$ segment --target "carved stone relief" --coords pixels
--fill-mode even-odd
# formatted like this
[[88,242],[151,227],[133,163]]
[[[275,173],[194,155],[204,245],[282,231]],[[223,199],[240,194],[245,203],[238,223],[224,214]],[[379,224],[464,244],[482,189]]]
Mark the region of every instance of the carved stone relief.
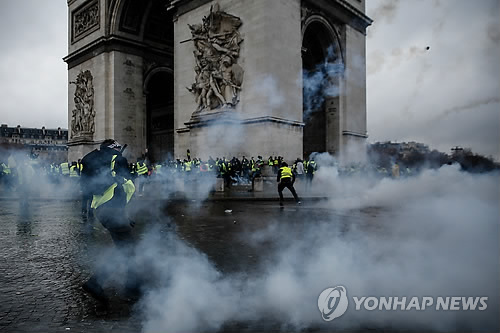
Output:
[[76,10],[72,15],[72,36],[73,42],[90,32],[93,31],[99,27],[99,1],[95,0],[81,8]]
[[71,125],[72,137],[84,136],[85,137],[92,136],[95,131],[95,119],[94,98],[93,77],[90,71],[86,70],[79,73],[75,81],[71,81],[70,84],[76,85],[76,89],[74,95],[74,99],[75,107],[72,111]]
[[238,30],[242,23],[238,17],[220,11],[219,4],[212,5],[209,15],[204,17],[201,24],[188,25],[191,31],[192,38],[181,42],[193,41],[195,48],[193,52],[195,60],[194,74],[195,78],[191,86],[186,88],[194,95],[197,106],[195,113],[211,110],[222,107],[233,107],[238,103],[244,72],[241,66],[237,63],[240,51],[240,45],[243,40]]

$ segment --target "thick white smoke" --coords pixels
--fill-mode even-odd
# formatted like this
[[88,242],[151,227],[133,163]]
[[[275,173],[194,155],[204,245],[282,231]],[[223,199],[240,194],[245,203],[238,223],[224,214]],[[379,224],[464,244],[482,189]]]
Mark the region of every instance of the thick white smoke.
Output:
[[[460,330],[497,330],[499,268],[498,263],[499,199],[498,174],[473,175],[462,172],[455,166],[445,166],[438,170],[426,170],[413,178],[397,180],[388,179],[378,180],[368,177],[352,177],[348,180],[337,177],[335,166],[322,166],[313,185],[326,187],[320,191],[330,193],[330,199],[311,207],[302,207],[283,221],[278,218],[265,229],[241,235],[241,239],[256,246],[266,242],[273,242],[279,250],[266,254],[268,265],[251,275],[224,275],[202,254],[171,235],[168,240],[158,238],[158,233],[144,237],[138,261],[150,262],[157,282],[142,299],[140,308],[145,316],[144,328],[145,332],[215,330],[235,322],[244,322],[261,328],[262,322],[279,323],[280,327],[288,330],[321,327],[328,329],[418,329],[451,331]],[[346,314],[330,323],[323,322],[316,305],[318,296],[324,288],[345,285],[349,296],[421,297],[426,296],[488,296],[488,308],[484,311],[377,311],[355,310],[351,303]],[[156,246],[160,242],[169,246]]]

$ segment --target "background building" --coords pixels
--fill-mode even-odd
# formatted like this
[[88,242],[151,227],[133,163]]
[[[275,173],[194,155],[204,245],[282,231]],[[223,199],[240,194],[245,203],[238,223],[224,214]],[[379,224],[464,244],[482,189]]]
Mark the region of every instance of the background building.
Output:
[[10,127],[6,124],[0,125],[0,151],[4,151],[17,150],[38,155],[38,158],[46,161],[60,163],[67,160],[67,150],[68,130],[59,128],[55,129],[47,129],[43,126],[41,129],[35,128],[26,128],[19,125],[15,127]]

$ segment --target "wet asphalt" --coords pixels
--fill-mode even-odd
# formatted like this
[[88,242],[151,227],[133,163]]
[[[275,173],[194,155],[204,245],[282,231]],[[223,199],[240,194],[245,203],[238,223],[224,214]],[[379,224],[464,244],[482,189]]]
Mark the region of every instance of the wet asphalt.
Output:
[[[141,332],[141,314],[130,300],[124,299],[118,289],[108,288],[106,293],[110,300],[108,304],[97,301],[82,290],[81,286],[92,274],[92,266],[102,250],[113,246],[109,233],[98,221],[90,222],[82,219],[80,202],[77,196],[64,196],[56,198],[38,196],[24,201],[13,198],[0,197],[0,332],[76,332]],[[224,274],[238,273],[257,274],[263,266],[268,265],[273,253],[285,239],[280,237],[279,228],[284,228],[300,237],[300,233],[309,225],[335,213],[325,205],[318,207],[319,198],[305,198],[300,206],[288,199],[283,208],[279,206],[276,193],[250,197],[245,194],[230,196],[213,195],[210,200],[176,195],[169,198],[157,198],[149,196],[137,197],[129,204],[129,217],[137,223],[133,234],[138,238],[153,228],[161,235],[173,234],[187,245],[206,255],[216,268]],[[257,246],[248,240],[250,235],[271,225],[278,225],[276,239],[261,243]],[[348,229],[351,222],[364,219],[372,213],[338,215],[335,221]]]

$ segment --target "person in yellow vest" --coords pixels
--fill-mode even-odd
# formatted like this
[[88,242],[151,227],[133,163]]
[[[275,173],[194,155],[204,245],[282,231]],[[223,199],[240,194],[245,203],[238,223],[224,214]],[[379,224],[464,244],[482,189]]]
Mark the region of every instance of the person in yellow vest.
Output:
[[78,162],[72,162],[72,163],[69,169],[69,177],[72,178],[76,178],[80,177],[80,169],[78,164],[76,163]]
[[282,162],[277,177],[278,187],[278,191],[280,199],[280,206],[283,206],[283,192],[282,194],[284,188],[288,188],[292,194],[297,204],[300,204],[301,202],[295,190],[293,185],[295,181],[295,176],[290,168],[286,162]]
[[83,167],[81,160],[82,161],[81,159],[78,159],[77,164],[77,168],[80,175],[81,175],[81,174]]
[[194,163],[190,160],[186,160],[185,158],[184,163],[184,172],[189,173],[191,173],[192,169],[192,164]]
[[253,157],[252,159],[253,163],[252,162],[251,177],[252,189],[248,191],[254,191],[255,189],[255,179],[259,177],[261,177],[262,171],[262,169],[264,165],[264,161],[262,160],[262,156],[258,156],[258,157],[257,161],[253,161]]
[[[99,221],[108,231],[115,245],[125,258],[132,257],[133,241],[132,229],[134,225],[126,215],[125,206],[131,199],[135,191],[134,185],[130,178],[127,159],[122,154],[121,144],[111,138],[101,142],[100,149],[89,153],[94,155],[83,159],[83,171],[88,174],[88,184],[92,184],[93,196],[91,208],[95,210],[95,215]],[[97,272],[81,287],[97,299],[103,301],[108,301],[101,284],[103,280],[107,280],[107,275],[116,271],[113,267],[106,267],[103,272]],[[136,293],[138,289],[136,276],[132,272],[129,265],[125,288],[125,296]],[[110,266],[115,263],[109,262]]]
[[5,163],[1,163],[0,168],[0,175],[1,183],[5,185],[6,187],[10,187],[11,185],[11,181],[10,183],[11,177],[11,171],[10,167],[6,164]]
[[274,164],[273,159],[273,157],[271,156],[269,156],[268,161],[268,165],[271,169],[272,168]]
[[273,162],[273,173],[276,174],[278,173],[279,165],[279,160],[277,156],[275,156]]
[[61,174],[64,178],[69,177],[70,171],[70,167],[68,162],[64,162],[60,164]]
[[139,196],[142,196],[144,192],[144,188],[148,174],[148,168],[146,164],[144,159],[140,158],[138,158],[136,164],[136,176],[137,174],[136,182],[135,186],[136,184],[137,191]]

